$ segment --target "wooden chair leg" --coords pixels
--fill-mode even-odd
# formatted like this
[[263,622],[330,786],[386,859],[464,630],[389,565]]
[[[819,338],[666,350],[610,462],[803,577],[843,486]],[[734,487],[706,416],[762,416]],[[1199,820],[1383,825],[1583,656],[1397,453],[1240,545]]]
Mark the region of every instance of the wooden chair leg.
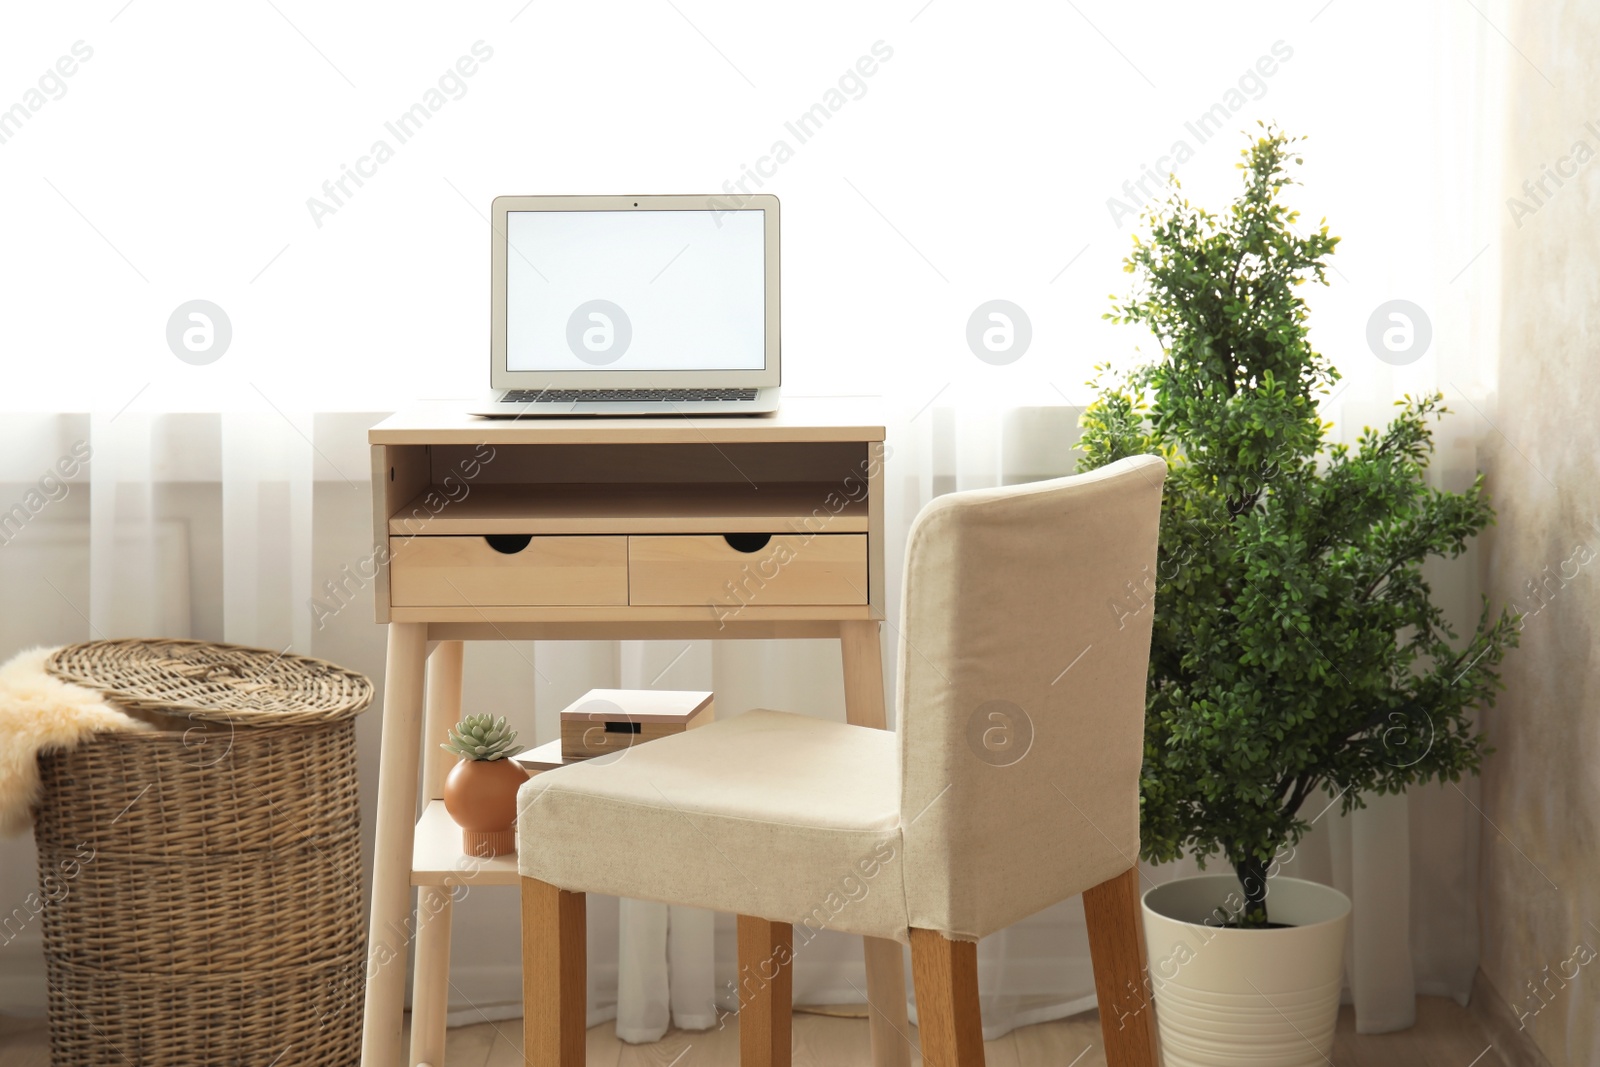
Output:
[[1137,868],[1131,869],[1086,891],[1083,896],[1102,1032],[1108,1067],[1156,1067],[1160,1064],[1151,992],[1145,981],[1146,956]]
[[521,913],[524,1019],[524,1061],[527,1067],[584,1067],[586,1055],[586,895],[568,892],[536,879],[523,877]]
[[914,986],[919,1019],[923,1067],[984,1067],[984,1051],[977,979],[976,942],[954,941],[936,931],[913,928],[910,932]]
[[741,1067],[790,1067],[792,1038],[792,925],[739,914],[737,923],[740,1059]]

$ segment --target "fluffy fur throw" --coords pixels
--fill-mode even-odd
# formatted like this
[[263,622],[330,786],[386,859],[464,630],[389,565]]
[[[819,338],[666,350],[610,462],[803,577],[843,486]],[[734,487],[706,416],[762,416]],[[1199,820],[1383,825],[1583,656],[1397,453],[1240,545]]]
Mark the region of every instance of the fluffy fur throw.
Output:
[[17,654],[0,669],[0,833],[10,837],[28,830],[32,824],[32,809],[37,800],[40,784],[36,757],[42,753],[59,749],[70,749],[96,732],[151,729],[147,724],[125,714],[92,690],[63,682],[44,671],[44,663],[54,649],[38,648]]

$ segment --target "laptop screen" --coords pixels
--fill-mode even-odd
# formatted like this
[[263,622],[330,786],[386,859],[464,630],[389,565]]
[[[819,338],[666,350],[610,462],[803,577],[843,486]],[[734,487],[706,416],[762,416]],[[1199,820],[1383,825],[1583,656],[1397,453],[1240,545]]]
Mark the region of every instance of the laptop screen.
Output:
[[762,209],[737,210],[509,211],[506,216],[506,368],[510,371],[650,371],[762,370],[765,364],[765,221]]

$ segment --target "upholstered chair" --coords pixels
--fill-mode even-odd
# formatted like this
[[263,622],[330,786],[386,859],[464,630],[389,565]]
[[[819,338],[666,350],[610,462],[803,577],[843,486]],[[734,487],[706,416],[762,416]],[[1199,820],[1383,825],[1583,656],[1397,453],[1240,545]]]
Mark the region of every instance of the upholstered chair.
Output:
[[685,904],[738,914],[740,1055],[746,1067],[790,1063],[790,965],[795,950],[822,928],[910,943],[923,1063],[931,1067],[983,1065],[975,942],[1065,898],[1083,893],[1108,1062],[1114,1067],[1155,1067],[1154,1027],[1146,989],[1138,896],[1139,786],[1163,460],[1138,455],[1076,477],[940,496],[922,509],[908,537],[900,622],[894,733],[778,711],[756,710],[609,756],[534,776],[521,790],[518,838],[522,879],[526,1057],[538,1067],[575,1067],[584,1061],[586,892]]

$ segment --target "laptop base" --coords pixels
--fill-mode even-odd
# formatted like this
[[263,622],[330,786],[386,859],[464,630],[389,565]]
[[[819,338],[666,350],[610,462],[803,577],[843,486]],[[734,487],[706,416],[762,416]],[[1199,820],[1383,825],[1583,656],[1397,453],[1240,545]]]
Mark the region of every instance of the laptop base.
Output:
[[754,398],[734,400],[571,401],[527,400],[506,400],[507,391],[497,391],[468,406],[467,414],[491,418],[647,417],[663,417],[715,415],[744,416],[766,415],[776,411],[779,405],[779,389],[774,387],[756,388]]

